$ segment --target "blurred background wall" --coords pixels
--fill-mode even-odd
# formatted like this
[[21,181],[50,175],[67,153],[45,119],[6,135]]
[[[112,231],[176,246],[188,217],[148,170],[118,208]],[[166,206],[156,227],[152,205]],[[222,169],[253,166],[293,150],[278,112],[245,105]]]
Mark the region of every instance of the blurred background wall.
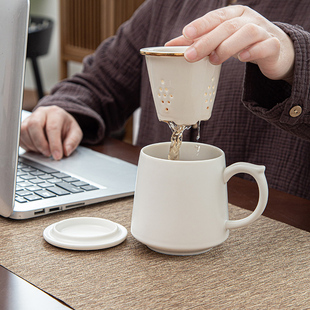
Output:
[[[59,0],[30,0],[30,14],[36,16],[47,17],[53,19],[54,25],[50,46],[48,55],[43,56],[38,58],[38,61],[44,89],[45,92],[49,92],[52,87],[59,81],[60,44],[59,13]],[[25,85],[25,89],[30,90],[36,90],[35,81],[33,76],[33,72],[30,61],[28,58],[26,65]],[[69,73],[70,75],[81,70],[82,67],[80,63],[70,63],[69,68]]]

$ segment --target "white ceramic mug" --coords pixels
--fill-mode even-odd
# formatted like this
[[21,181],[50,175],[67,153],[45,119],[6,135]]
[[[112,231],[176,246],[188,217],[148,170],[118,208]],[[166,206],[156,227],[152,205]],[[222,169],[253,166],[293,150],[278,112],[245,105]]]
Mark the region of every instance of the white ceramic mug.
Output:
[[[224,152],[219,148],[205,144],[190,142],[183,142],[180,152],[180,160],[166,160],[169,150],[170,142],[148,145],[142,149],[140,154],[132,217],[131,230],[133,236],[142,243],[154,250],[165,254],[182,255],[190,255],[202,253],[226,240],[229,234],[229,229],[241,227],[250,224],[260,216],[264,210],[268,199],[268,187],[264,172],[265,167],[243,162],[235,163],[226,168]],[[247,173],[253,176],[259,186],[259,199],[256,208],[249,216],[239,220],[228,220],[228,211],[227,184],[230,177],[238,173]]]
[[221,65],[212,65],[207,57],[195,63],[188,63],[184,57],[184,52],[189,47],[183,46],[158,47],[146,48],[140,50],[141,55],[145,55],[150,82],[158,119],[161,121],[172,121],[178,125],[192,125],[201,120],[207,120],[210,118],[216,93],[220,73]]

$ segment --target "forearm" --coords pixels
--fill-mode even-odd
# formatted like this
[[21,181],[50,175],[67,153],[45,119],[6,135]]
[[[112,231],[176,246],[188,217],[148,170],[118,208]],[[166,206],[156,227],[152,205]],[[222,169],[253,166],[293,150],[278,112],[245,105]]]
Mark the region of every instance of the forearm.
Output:
[[310,59],[310,34],[300,27],[277,23],[291,38],[294,44],[295,54],[295,58],[294,73],[292,85],[284,81],[274,81],[267,78],[261,73],[256,65],[251,64],[247,64],[244,86],[243,101],[246,107],[258,116],[275,125],[301,138],[310,140],[310,112],[309,93],[310,71],[310,64],[308,60]]

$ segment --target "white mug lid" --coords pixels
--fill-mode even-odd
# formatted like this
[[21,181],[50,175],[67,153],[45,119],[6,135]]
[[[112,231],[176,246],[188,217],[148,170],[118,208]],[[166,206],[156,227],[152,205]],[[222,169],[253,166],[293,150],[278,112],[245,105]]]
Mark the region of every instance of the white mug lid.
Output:
[[91,217],[79,217],[75,218],[67,219],[53,224],[44,229],[43,235],[44,239],[49,243],[57,247],[74,250],[95,250],[109,248],[117,245],[123,242],[127,236],[127,229],[121,225],[106,219]]

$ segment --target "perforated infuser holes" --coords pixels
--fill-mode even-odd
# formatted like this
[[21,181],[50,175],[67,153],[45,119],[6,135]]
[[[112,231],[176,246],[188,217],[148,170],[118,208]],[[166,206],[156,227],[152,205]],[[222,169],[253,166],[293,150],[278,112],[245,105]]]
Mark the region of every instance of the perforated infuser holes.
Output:
[[208,85],[207,89],[204,93],[205,102],[206,106],[206,109],[210,109],[210,107],[213,103],[216,91],[215,80],[215,79],[213,76],[211,79],[211,85]]
[[171,93],[171,89],[168,87],[167,86],[164,80],[162,79],[160,82],[160,86],[158,89],[158,97],[163,107],[166,112],[169,112],[169,109],[173,101],[174,97],[175,96]]

